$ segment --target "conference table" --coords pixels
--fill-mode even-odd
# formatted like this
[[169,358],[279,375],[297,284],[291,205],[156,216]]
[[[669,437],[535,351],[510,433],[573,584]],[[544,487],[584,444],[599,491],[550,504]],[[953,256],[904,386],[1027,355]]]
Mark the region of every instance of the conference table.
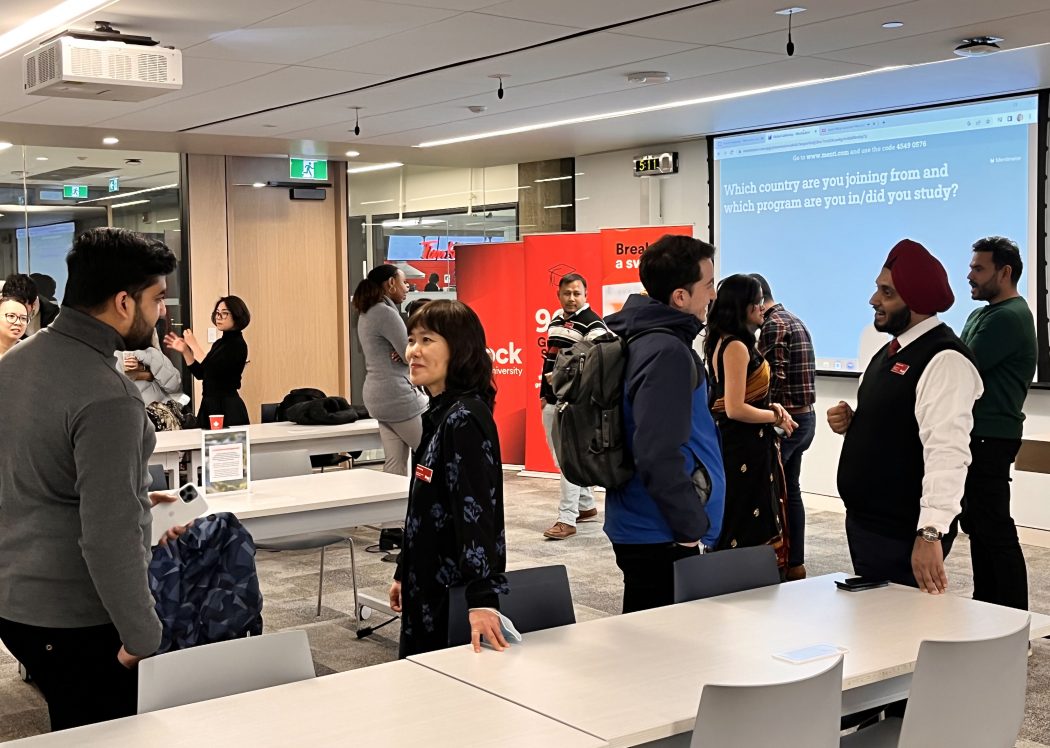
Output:
[[[248,492],[226,495],[212,493],[207,495],[208,513],[232,512],[259,542],[290,535],[335,531],[344,528],[403,521],[406,513],[409,484],[407,477],[369,469],[355,469],[253,481]],[[368,608],[392,613],[386,600],[358,593],[354,548],[351,540],[351,577],[353,586],[355,615],[359,621],[368,617]]]
[[[897,585],[859,592],[840,592],[833,582],[848,575],[836,574],[527,634],[522,645],[491,656],[477,656],[466,646],[410,657],[411,661],[605,740],[612,746],[633,746],[666,739],[692,731],[704,684],[757,684],[793,680],[817,673],[828,665],[827,659],[799,665],[775,659],[773,655],[820,643],[844,646],[843,714],[906,697],[922,639],[974,639],[1002,635],[1020,628],[1030,613],[969,600],[952,594],[934,596]],[[1032,613],[1031,639],[1050,634],[1050,617]]]
[[[247,427],[252,453],[256,455],[296,450],[305,450],[312,455],[381,449],[377,420],[363,419],[353,423],[327,426],[309,426],[288,422],[253,424]],[[190,452],[191,482],[197,482],[198,469],[201,465],[202,429],[173,430],[156,433],[156,447],[148,463],[162,465],[174,488],[180,462],[182,452]]]
[[199,748],[203,745],[273,748],[357,745],[384,746],[432,746],[442,748],[531,748],[542,745],[569,748],[602,748],[604,741],[497,697],[403,660],[83,727],[14,741],[4,746],[31,748]]

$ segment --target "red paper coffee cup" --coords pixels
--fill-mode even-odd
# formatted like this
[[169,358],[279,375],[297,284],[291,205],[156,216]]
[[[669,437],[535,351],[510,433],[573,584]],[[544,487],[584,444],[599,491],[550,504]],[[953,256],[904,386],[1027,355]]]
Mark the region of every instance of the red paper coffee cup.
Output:
[[223,429],[224,425],[224,415],[210,415],[209,418],[210,430],[219,430]]

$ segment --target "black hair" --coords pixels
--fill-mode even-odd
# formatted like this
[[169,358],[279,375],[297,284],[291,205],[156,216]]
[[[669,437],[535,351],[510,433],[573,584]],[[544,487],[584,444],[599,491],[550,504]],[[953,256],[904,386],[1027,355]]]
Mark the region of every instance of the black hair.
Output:
[[977,240],[972,246],[972,252],[986,252],[991,253],[993,263],[997,271],[1008,265],[1011,269],[1010,282],[1016,287],[1023,270],[1023,263],[1018,245],[1013,241],[1007,238],[998,236],[991,236]]
[[577,281],[581,283],[585,291],[588,288],[586,279],[581,275],[577,273],[570,273],[561,277],[559,284],[559,290],[572,283]]
[[38,273],[31,273],[30,277],[35,283],[38,290],[41,295],[50,299],[54,299],[57,291],[57,285],[55,279],[49,275]]
[[122,228],[102,227],[88,230],[77,237],[66,258],[68,275],[62,304],[83,311],[99,310],[109,299],[124,291],[138,301],[144,290],[175,270],[177,263],[175,255],[164,243]]
[[8,275],[4,282],[2,293],[5,298],[12,298],[22,301],[28,306],[34,305],[38,299],[38,288],[36,284],[29,275],[15,273]]
[[385,294],[383,286],[399,272],[399,268],[391,264],[381,264],[372,269],[360,282],[355,289],[352,302],[358,313],[364,314],[377,304],[383,301]]
[[20,297],[3,294],[0,297],[0,305],[7,301],[12,301],[22,305],[26,310],[27,316],[31,316],[32,313],[28,303]]
[[243,330],[250,324],[251,316],[249,309],[243,300],[239,297],[231,295],[231,296],[220,297],[216,302],[211,315],[211,321],[215,325],[217,312],[220,304],[225,304],[232,320],[234,324],[234,330],[239,331]]
[[405,312],[408,317],[410,317],[423,306],[431,301],[431,299],[425,298],[417,298],[408,303],[405,308]]
[[752,275],[736,274],[726,278],[718,284],[717,297],[708,314],[706,336],[704,344],[705,358],[713,368],[717,365],[713,356],[720,339],[731,337],[741,340],[748,349],[749,356],[754,354],[756,345],[754,332],[748,327],[747,318],[749,309],[762,294],[761,285]]
[[446,377],[445,391],[457,394],[475,394],[488,404],[490,408],[494,408],[496,389],[493,379],[492,362],[486,348],[485,332],[478,316],[469,306],[457,300],[434,300],[419,308],[409,319],[407,324],[410,336],[415,329],[427,329],[444,337],[449,347],[449,359]]
[[687,288],[701,280],[700,261],[714,258],[715,247],[707,242],[683,235],[665,235],[648,247],[643,254],[640,264],[639,273],[642,284],[649,296],[662,303],[669,304],[671,295],[679,288]]
[[431,273],[429,277],[429,281],[433,283],[438,283],[440,279],[439,275],[435,272]]
[[764,303],[771,303],[775,300],[773,294],[772,290],[767,280],[760,274],[752,272],[751,277],[755,279],[760,285],[762,292]]

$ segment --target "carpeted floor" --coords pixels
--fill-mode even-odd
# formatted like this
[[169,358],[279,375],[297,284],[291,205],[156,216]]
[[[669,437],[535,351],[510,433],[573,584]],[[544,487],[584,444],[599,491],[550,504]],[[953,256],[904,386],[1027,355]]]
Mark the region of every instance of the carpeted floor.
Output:
[[[268,632],[300,627],[308,632],[318,676],[395,660],[399,625],[395,622],[364,640],[357,639],[348,574],[349,552],[338,548],[326,557],[324,606],[320,618],[315,618],[318,560],[317,552],[259,553],[258,569],[266,601],[264,615]],[[546,541],[540,534],[555,520],[557,484],[552,480],[518,477],[506,474],[506,518],[510,567],[519,568],[545,564],[565,564],[568,568],[579,622],[618,613],[622,580],[614,563],[611,548],[598,522],[581,524],[578,535],[566,541]],[[47,731],[48,724],[44,702],[35,688],[19,680],[13,659],[0,648],[0,742]],[[1050,640],[1034,643],[1035,654],[1029,661],[1028,704],[1018,748],[1045,748],[1050,745]],[[811,511],[807,525],[807,567],[811,575],[850,570],[841,514]],[[1033,610],[1050,614],[1050,549],[1025,546]],[[378,555],[359,552],[359,581],[370,593],[385,596],[393,568]],[[952,593],[968,596],[971,588],[968,544],[963,536],[956,544],[947,564]],[[359,549],[376,542],[378,532],[362,528],[354,533]],[[374,624],[384,620],[376,613],[367,623]]]

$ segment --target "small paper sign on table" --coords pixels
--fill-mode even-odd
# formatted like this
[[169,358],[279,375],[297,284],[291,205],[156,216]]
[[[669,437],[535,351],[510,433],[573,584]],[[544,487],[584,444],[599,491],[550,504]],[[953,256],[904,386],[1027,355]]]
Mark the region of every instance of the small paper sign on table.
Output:
[[247,491],[250,486],[250,439],[247,427],[238,427],[214,431],[202,431],[203,479],[204,494],[219,493],[231,493]]

